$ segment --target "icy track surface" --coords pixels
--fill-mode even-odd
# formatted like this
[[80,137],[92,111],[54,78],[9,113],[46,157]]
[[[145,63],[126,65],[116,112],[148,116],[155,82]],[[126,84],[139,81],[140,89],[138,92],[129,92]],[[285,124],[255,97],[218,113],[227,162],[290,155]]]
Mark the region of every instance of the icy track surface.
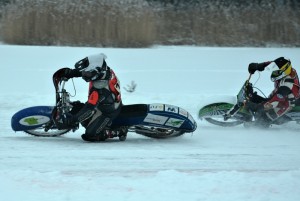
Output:
[[[274,48],[208,48],[186,47],[155,47],[148,49],[86,48],[17,46],[0,45],[1,61],[0,127],[0,190],[1,200],[10,201],[87,201],[91,200],[117,201],[121,200],[136,201],[146,200],[153,201],[268,201],[300,201],[300,124],[282,127],[274,127],[268,130],[247,130],[241,126],[233,128],[220,128],[199,120],[196,113],[201,106],[212,100],[234,97],[247,77],[247,67],[249,62],[260,62],[274,59],[280,56],[285,56],[291,59],[295,68],[300,72],[300,49]],[[38,105],[53,105],[55,98],[51,79],[52,75],[58,68],[67,66],[72,67],[76,61],[86,56],[98,52],[102,52],[108,55],[107,63],[116,71],[123,88],[133,80],[137,83],[137,90],[133,93],[129,93],[122,89],[122,93],[124,104],[143,103],[166,103],[179,106],[189,111],[197,121],[198,127],[196,131],[174,139],[162,140],[150,139],[130,132],[127,139],[124,143],[114,139],[103,143],[88,143],[81,140],[80,136],[84,131],[83,129],[55,138],[42,138],[30,136],[21,132],[14,133],[10,127],[10,118],[17,111],[23,108]],[[261,73],[257,86],[268,94],[273,89],[269,79],[270,72],[266,71]],[[85,101],[88,85],[80,80],[74,80],[76,87],[76,98]],[[258,79],[258,75],[252,79]]]

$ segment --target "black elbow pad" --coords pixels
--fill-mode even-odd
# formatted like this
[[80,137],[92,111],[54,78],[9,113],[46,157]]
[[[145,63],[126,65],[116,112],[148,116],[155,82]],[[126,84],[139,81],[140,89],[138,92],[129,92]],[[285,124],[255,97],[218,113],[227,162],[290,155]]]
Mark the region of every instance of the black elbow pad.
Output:
[[283,97],[287,97],[290,93],[292,93],[291,89],[286,86],[283,86],[279,87],[279,88],[277,92],[277,94],[279,94],[283,96]]

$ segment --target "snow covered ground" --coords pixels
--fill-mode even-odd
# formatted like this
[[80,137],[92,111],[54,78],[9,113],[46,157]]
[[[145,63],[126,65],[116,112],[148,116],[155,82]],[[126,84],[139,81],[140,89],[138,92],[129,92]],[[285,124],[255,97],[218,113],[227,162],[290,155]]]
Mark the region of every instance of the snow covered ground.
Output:
[[[196,117],[200,106],[212,100],[236,95],[248,75],[247,67],[250,62],[260,62],[274,59],[280,56],[285,56],[291,59],[295,68],[300,72],[300,48],[211,48],[189,47],[155,47],[147,49],[91,48],[12,46],[1,44],[0,49],[1,60],[0,127],[0,190],[1,200],[10,201],[61,201],[118,200],[139,201],[143,200],[180,201],[296,201],[300,200],[300,129],[274,128],[267,130],[247,130],[243,127],[229,128],[220,128],[201,121]],[[40,138],[27,135],[21,132],[15,133],[10,129],[10,118],[17,111],[23,108],[38,105],[53,105],[55,100],[51,77],[58,68],[67,66],[72,67],[75,62],[88,55],[103,51],[108,57],[107,62],[117,73],[123,87],[133,80],[137,83],[136,93],[122,92],[124,104],[139,103],[166,103],[179,106],[187,110],[197,119],[198,127],[194,133],[173,139],[165,140],[150,139],[130,132],[127,141],[123,142],[114,139],[103,143],[88,143],[81,140],[82,129],[64,136],[55,138]],[[272,84],[269,79],[270,71],[261,72],[257,85],[268,94],[272,89]],[[87,84],[77,78],[76,83],[76,99],[85,100],[87,95]],[[258,80],[258,74],[254,75],[253,81]]]

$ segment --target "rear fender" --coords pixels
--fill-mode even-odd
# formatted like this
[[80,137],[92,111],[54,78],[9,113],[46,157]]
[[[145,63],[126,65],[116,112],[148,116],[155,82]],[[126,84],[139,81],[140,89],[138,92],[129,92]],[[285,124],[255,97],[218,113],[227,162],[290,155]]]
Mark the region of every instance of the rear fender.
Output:
[[196,129],[197,125],[195,121],[191,115],[185,110],[179,107],[171,105],[165,104],[137,104],[133,105],[124,105],[119,116],[113,121],[112,127],[128,126],[143,125],[158,127],[167,128],[172,128],[177,130],[181,130],[187,132],[192,132]]
[[[224,102],[221,102],[217,103],[213,103],[205,106],[200,109],[198,115],[199,119],[203,119],[208,118],[215,116],[222,116],[231,109],[234,105],[235,104]],[[250,111],[245,110],[242,106],[239,110],[233,117],[234,118],[238,120],[245,120],[250,118],[253,116],[248,112]]]
[[214,103],[207,105],[203,107],[199,110],[198,117],[201,119],[208,117],[215,116],[219,116],[223,115],[228,111],[234,106],[232,103],[220,102],[218,103]]

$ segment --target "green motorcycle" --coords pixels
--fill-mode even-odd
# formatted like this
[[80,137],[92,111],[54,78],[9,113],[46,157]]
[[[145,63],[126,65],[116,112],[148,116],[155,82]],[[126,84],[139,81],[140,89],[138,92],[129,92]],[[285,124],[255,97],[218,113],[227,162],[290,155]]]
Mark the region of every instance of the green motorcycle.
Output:
[[[231,127],[239,125],[244,124],[245,127],[249,127],[249,125],[254,125],[256,121],[259,121],[256,117],[255,112],[251,107],[247,107],[246,105],[256,92],[255,93],[254,89],[259,89],[254,87],[250,81],[252,75],[250,75],[243,85],[236,97],[236,104],[224,101],[211,103],[202,107],[199,112],[198,116],[202,121],[203,119],[212,124],[224,127]],[[300,98],[296,102],[296,106],[291,110],[271,123],[273,125],[281,125],[290,122],[295,122],[300,125]],[[234,115],[228,115],[229,113]]]

